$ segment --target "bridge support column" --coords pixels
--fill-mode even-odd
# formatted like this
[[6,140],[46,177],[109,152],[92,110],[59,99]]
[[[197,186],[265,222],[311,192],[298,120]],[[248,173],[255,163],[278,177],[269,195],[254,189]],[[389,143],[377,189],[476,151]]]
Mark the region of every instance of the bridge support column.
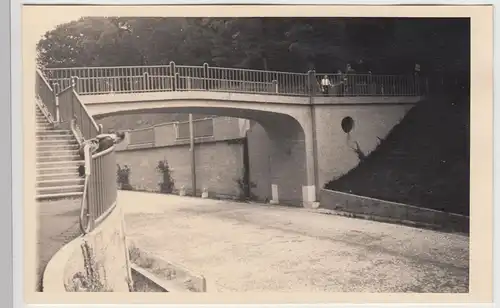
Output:
[[305,183],[302,187],[302,203],[304,207],[309,208],[317,208],[319,204],[317,197],[317,193],[318,189],[316,181],[317,176],[317,158],[315,146],[315,128],[313,115],[311,109],[311,114],[309,115],[308,120],[303,123],[305,147],[305,166],[306,176]]

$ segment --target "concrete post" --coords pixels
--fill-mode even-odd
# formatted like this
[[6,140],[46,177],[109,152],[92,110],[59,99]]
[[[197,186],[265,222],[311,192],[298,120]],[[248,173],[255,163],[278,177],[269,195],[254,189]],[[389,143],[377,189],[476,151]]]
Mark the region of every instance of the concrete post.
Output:
[[196,196],[196,164],[195,157],[194,136],[194,129],[193,120],[193,116],[190,112],[189,117],[189,123],[190,141],[191,161],[191,168],[192,184],[193,196]]
[[307,185],[303,187],[303,207],[312,207],[314,208],[319,206],[318,199],[319,189],[320,189],[318,181],[318,164],[316,128],[316,117],[314,103],[314,92],[313,83],[315,80],[315,71],[308,71],[308,80],[310,88],[309,111],[309,117],[310,121],[307,121],[309,125],[305,125],[304,129],[306,153],[306,159]]
[[305,146],[306,170],[306,185],[302,186],[303,207],[314,208],[318,206],[317,199],[317,194],[319,190],[317,183],[317,159],[316,148],[315,135],[314,112],[312,104],[309,114],[309,118],[304,125]]

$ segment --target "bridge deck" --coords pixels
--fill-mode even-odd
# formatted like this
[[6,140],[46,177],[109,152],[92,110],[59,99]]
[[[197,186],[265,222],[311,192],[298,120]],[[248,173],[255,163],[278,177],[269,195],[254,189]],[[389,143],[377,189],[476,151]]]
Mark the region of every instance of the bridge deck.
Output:
[[[131,102],[166,101],[175,100],[201,100],[224,101],[258,103],[268,104],[307,105],[311,103],[310,98],[301,96],[290,96],[266,94],[246,93],[238,93],[211,91],[164,91],[160,92],[124,93],[116,93],[92,95],[81,95],[80,98],[84,104],[101,104]],[[313,105],[357,104],[380,103],[385,103],[414,104],[423,98],[420,96],[357,96],[341,97],[328,96],[324,97],[314,97],[312,101]]]

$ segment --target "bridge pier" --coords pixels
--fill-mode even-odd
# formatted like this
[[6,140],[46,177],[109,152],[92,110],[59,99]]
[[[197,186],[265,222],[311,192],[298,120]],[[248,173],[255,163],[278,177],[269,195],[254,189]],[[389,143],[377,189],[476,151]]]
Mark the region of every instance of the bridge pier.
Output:
[[317,183],[317,156],[315,142],[315,130],[314,123],[313,112],[312,108],[311,108],[306,120],[302,122],[305,138],[304,137],[305,156],[306,181],[302,188],[302,203],[303,207],[310,208],[315,208],[319,206],[317,195],[318,190]]

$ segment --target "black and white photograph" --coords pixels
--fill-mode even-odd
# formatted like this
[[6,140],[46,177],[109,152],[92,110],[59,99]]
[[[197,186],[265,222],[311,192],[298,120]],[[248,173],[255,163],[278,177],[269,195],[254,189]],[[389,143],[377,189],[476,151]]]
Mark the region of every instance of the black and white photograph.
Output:
[[120,292],[215,293],[254,292],[310,293],[314,292],[464,294],[470,292],[471,132],[471,17],[396,17],[302,16],[292,17],[256,16],[190,17],[162,15],[159,7],[157,16],[125,14],[105,15],[95,6],[92,16],[74,8],[29,30],[36,33],[36,68],[22,74],[34,75],[35,97],[26,99],[34,128],[36,223],[36,264],[33,292]]

